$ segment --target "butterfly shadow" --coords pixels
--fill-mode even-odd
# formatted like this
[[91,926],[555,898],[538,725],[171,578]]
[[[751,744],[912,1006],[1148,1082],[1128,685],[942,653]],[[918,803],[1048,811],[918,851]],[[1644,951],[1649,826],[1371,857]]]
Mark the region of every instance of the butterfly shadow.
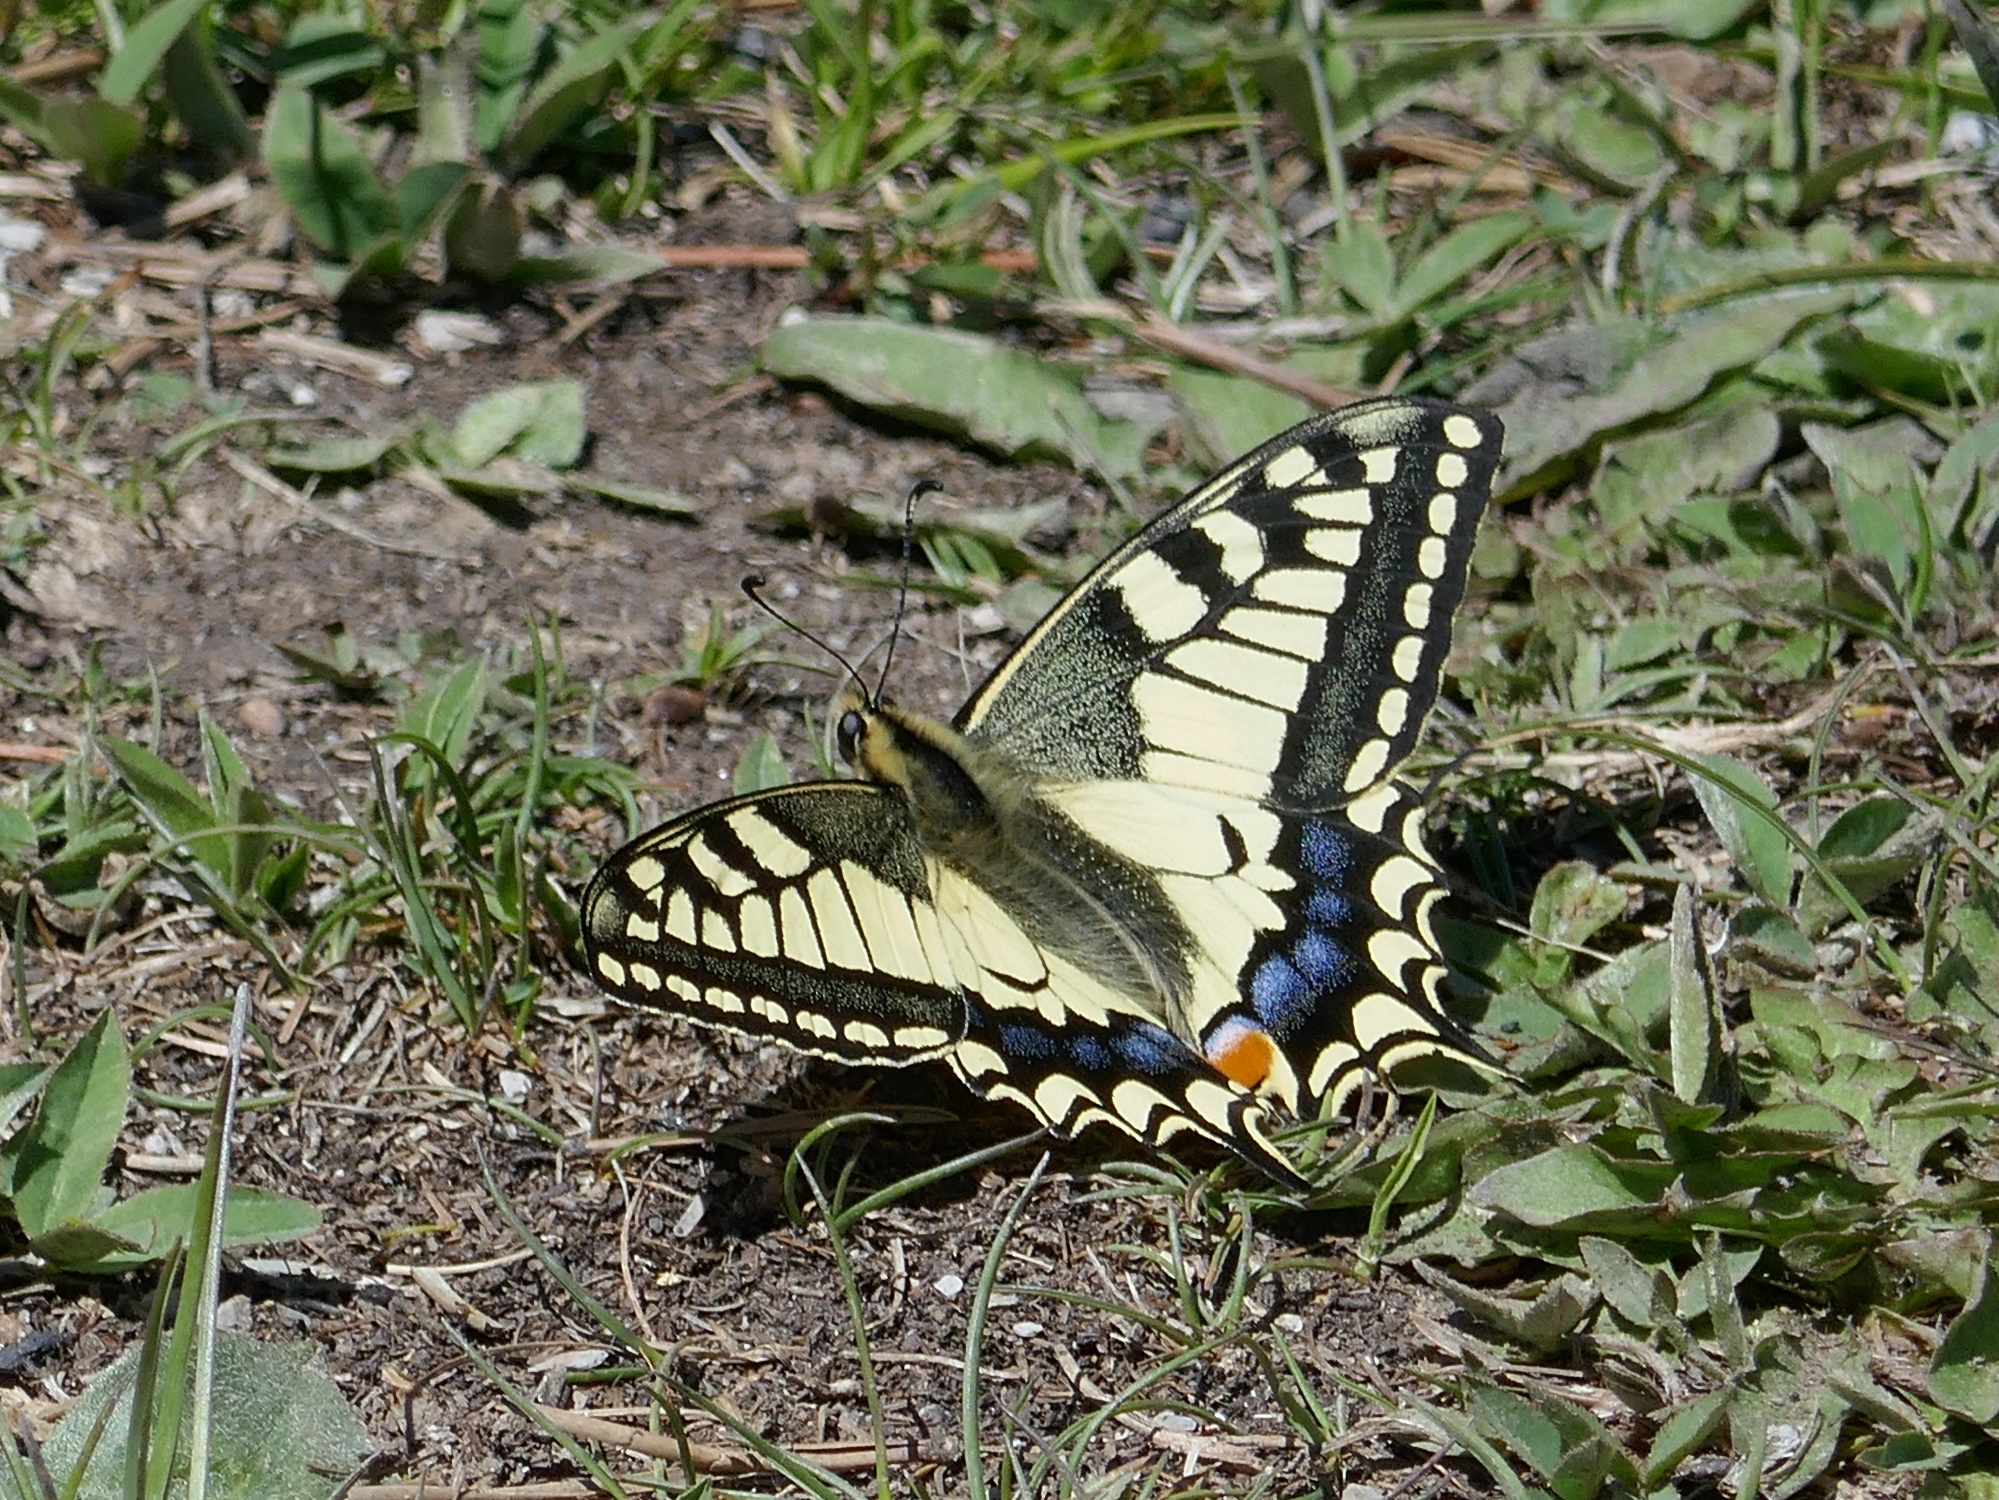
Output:
[[[1175,1179],[1233,1161],[1226,1152],[1199,1142],[1176,1143],[1172,1164],[1109,1127],[1092,1127],[1072,1141],[1040,1131],[1018,1107],[973,1096],[942,1066],[869,1067],[812,1059],[707,1131],[704,1231],[730,1238],[754,1238],[786,1222],[785,1180],[794,1153],[804,1146],[803,1161],[824,1190],[846,1205],[963,1160],[963,1170],[948,1171],[896,1198],[903,1206],[940,1208],[992,1196],[995,1175],[1012,1183],[1026,1178],[1043,1152],[1051,1154],[1051,1171],[1080,1181],[1173,1184]],[[1247,1166],[1237,1164],[1222,1174],[1223,1189],[1274,1194],[1262,1220],[1281,1237],[1305,1244],[1366,1230],[1366,1208],[1316,1206],[1300,1201]],[[809,1182],[795,1177],[792,1191],[806,1203],[813,1193]]]

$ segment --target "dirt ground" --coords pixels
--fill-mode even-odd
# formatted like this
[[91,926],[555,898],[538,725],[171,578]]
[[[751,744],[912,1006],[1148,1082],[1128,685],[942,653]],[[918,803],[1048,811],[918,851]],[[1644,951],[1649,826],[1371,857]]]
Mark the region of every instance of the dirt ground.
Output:
[[[778,1183],[788,1144],[825,1115],[861,1106],[891,1108],[905,1123],[839,1138],[831,1163],[859,1151],[855,1191],[1025,1130],[1024,1116],[975,1102],[938,1068],[887,1075],[820,1064],[671,1021],[610,1011],[579,971],[552,972],[534,1025],[517,1044],[496,1026],[472,1040],[408,974],[361,951],[301,994],[278,989],[252,951],[181,904],[157,897],[92,954],[69,942],[27,952],[28,1007],[42,1038],[71,1036],[109,1005],[130,1037],[250,984],[279,1055],[252,1071],[238,1177],[310,1199],[326,1213],[321,1233],[233,1262],[231,1316],[258,1336],[310,1340],[382,1448],[371,1495],[411,1480],[503,1490],[573,1478],[576,1466],[466,1361],[453,1330],[550,1406],[643,1423],[632,1384],[562,1387],[560,1373],[606,1360],[598,1331],[503,1222],[485,1176],[586,1287],[661,1347],[679,1380],[785,1446],[843,1445],[873,1463],[851,1323],[822,1225],[800,1232],[784,1215]],[[418,632],[500,659],[524,646],[527,620],[556,621],[570,674],[608,684],[669,665],[712,600],[739,611],[738,579],[761,571],[785,607],[847,651],[878,642],[893,604],[881,589],[843,590],[840,550],[754,524],[772,505],[900,494],[921,474],[972,506],[1066,495],[1083,533],[1104,500],[1064,469],[995,466],[943,441],[872,427],[819,398],[753,378],[760,335],[807,288],[784,273],[714,271],[665,274],[623,294],[615,312],[566,344],[556,314],[509,309],[501,348],[422,358],[402,389],[267,354],[249,335],[215,339],[218,391],[309,390],[317,410],[369,432],[518,380],[572,375],[587,385],[591,474],[681,491],[700,507],[691,525],[589,500],[538,501],[512,519],[394,478],[319,500],[340,530],[254,487],[212,453],[135,515],[73,497],[39,508],[51,539],[5,613],[4,656],[31,682],[60,680],[94,654],[107,681],[98,724],[145,738],[157,681],[166,759],[198,777],[197,712],[221,721],[270,795],[324,815],[365,786],[365,738],[388,727],[388,710],[345,702],[276,649],[322,650],[333,625],[378,649]],[[1166,1248],[1158,1203],[1119,1198],[1092,1164],[1129,1143],[1093,1138],[1057,1149],[1013,1242],[983,1359],[985,1443],[1010,1442],[1026,1462],[1168,1352],[1160,1332],[1075,1299],[1105,1297],[1180,1326],[1188,1309],[1158,1257]],[[851,1240],[902,1489],[960,1490],[959,1405],[970,1288],[1043,1143],[866,1219]],[[1151,1389],[1150,1416],[1122,1415],[1089,1441],[1085,1479],[1124,1468],[1231,1488],[1268,1473],[1279,1492],[1402,1471],[1418,1457],[1361,1407],[1344,1446],[1309,1454],[1288,1437],[1267,1377],[1247,1351],[1227,1345]],[[1255,1239],[1258,1257],[1300,1259],[1258,1297],[1320,1389],[1410,1390],[1447,1341],[1441,1300],[1392,1274],[1372,1287],[1341,1271],[1351,1220],[1291,1218]],[[621,757],[639,770],[659,816],[719,793],[755,731],[773,728],[795,767],[808,765],[800,709],[818,709],[832,682],[785,666],[760,668],[751,697],[686,725],[649,723],[640,703],[612,696],[592,723],[565,723],[566,746]],[[51,1284],[25,1276],[0,1304],[0,1348],[35,1348],[0,1375],[11,1399],[46,1417],[134,1340],[151,1282]],[[119,1194],[173,1179],[201,1149],[202,1118],[147,1099],[197,1093],[214,1080],[216,1027],[182,1022],[141,1056]],[[920,606],[897,664],[896,696],[947,713],[1006,643],[965,633],[954,609]],[[136,420],[122,395],[145,370],[193,371],[192,347],[167,345],[97,397],[91,450],[110,473],[137,472],[177,426]],[[83,731],[67,704],[0,687],[3,739],[68,748]],[[1219,1297],[1235,1270],[1223,1219],[1209,1208],[1182,1212],[1179,1253],[1200,1286]],[[725,203],[682,239],[782,243],[790,226]],[[499,1100],[561,1133],[557,1151],[491,1103]],[[52,293],[56,271],[17,260],[16,283]],[[742,1445],[692,1410],[693,1434],[740,1455]],[[665,1144],[617,1158],[612,1145],[655,1130]],[[608,808],[594,832],[608,851],[624,830]],[[4,1004],[5,1055],[26,1049]],[[1226,1418],[1226,1435],[1186,1413],[1199,1407]]]

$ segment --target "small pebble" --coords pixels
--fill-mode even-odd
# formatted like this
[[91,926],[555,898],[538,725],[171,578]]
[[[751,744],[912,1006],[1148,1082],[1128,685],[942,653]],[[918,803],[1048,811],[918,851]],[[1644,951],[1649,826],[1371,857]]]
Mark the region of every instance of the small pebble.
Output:
[[678,725],[692,722],[703,717],[707,703],[704,692],[686,685],[669,683],[657,688],[646,697],[643,709],[643,720],[650,724]]
[[251,733],[259,738],[269,740],[281,737],[285,730],[286,722],[283,712],[273,700],[265,697],[253,697],[245,700],[237,707],[236,715],[240,723]]

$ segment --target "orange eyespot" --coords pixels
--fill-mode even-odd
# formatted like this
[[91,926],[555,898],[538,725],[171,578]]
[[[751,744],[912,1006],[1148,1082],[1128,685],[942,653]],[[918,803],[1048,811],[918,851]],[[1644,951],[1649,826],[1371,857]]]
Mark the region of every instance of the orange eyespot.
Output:
[[1255,1089],[1261,1086],[1271,1073],[1276,1053],[1274,1041],[1266,1031],[1240,1019],[1231,1019],[1210,1035],[1205,1044],[1207,1058],[1219,1072],[1246,1088]]

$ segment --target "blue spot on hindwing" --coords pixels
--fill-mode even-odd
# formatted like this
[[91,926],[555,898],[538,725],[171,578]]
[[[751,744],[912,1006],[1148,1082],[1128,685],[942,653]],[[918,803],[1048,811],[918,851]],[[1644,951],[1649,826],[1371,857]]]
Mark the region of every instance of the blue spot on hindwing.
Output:
[[1351,872],[1352,847],[1334,824],[1318,820],[1305,822],[1300,831],[1300,855],[1303,868],[1320,883],[1336,889],[1345,883]]
[[1304,904],[1303,913],[1308,923],[1320,927],[1337,927],[1352,921],[1353,911],[1351,903],[1337,890],[1327,887],[1321,887],[1313,891]]
[[1250,997],[1252,1005],[1266,1029],[1280,1039],[1294,1029],[1296,1022],[1309,1015],[1313,1007],[1310,987],[1289,959],[1280,954],[1271,956],[1258,966],[1251,980]]
[[1046,1028],[1041,1026],[1000,1023],[997,1027],[998,1050],[1009,1059],[1016,1058],[1039,1062],[1053,1056],[1057,1050],[1057,1038]]
[[1297,968],[1307,983],[1317,992],[1348,981],[1354,974],[1352,956],[1321,928],[1308,928],[1292,949]]
[[1194,1059],[1190,1049],[1173,1034],[1150,1022],[1134,1022],[1113,1031],[1110,1040],[1110,1049],[1126,1069],[1139,1074],[1154,1077],[1184,1072]]
[[1078,1027],[1056,1028],[1041,1020],[1008,1021],[989,1011],[975,1010],[975,1017],[989,1026],[994,1047],[1010,1062],[1055,1071],[1071,1071],[1084,1078],[1107,1079],[1130,1075],[1161,1077],[1185,1071],[1194,1055],[1176,1036],[1153,1023],[1134,1019],[1116,1021],[1108,1032]]
[[1352,838],[1337,822],[1311,818],[1298,827],[1298,871],[1307,889],[1288,929],[1251,973],[1248,989],[1251,1008],[1267,1030],[1280,1040],[1299,1031],[1325,1004],[1329,996],[1356,981],[1362,968],[1353,950],[1340,940],[1354,929],[1356,908],[1348,893],[1354,877],[1355,847]]

